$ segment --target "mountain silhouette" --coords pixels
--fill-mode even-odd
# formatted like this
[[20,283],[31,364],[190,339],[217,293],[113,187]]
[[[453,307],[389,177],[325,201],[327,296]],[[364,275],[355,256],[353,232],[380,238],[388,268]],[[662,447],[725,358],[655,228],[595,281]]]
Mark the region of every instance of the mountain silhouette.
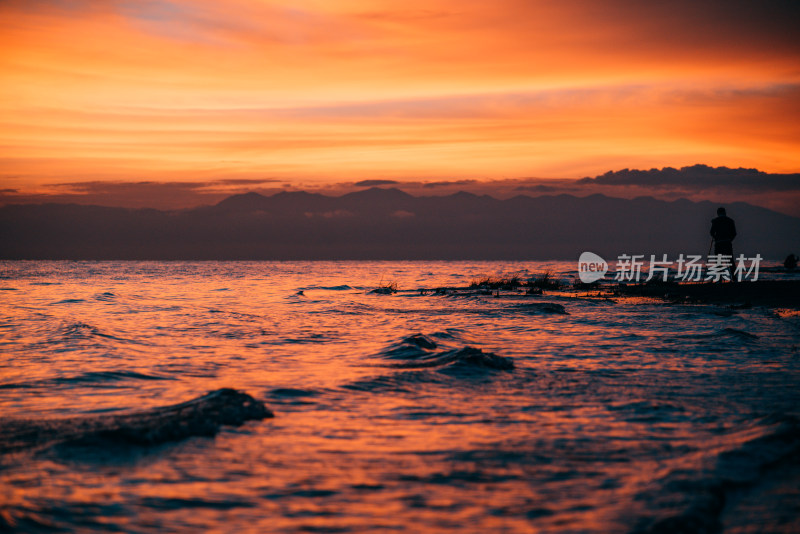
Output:
[[[305,192],[283,192],[269,196],[252,193],[231,196],[215,205],[180,211],[116,208],[70,204],[13,204],[0,208],[0,259],[296,260],[301,259],[498,259],[519,260],[574,259],[587,250],[612,259],[621,254],[707,254],[710,240],[709,227],[718,205],[707,201],[664,201],[646,197],[623,199],[596,194],[586,197],[563,195],[530,197],[523,195],[504,200],[462,192],[446,196],[412,196],[398,189],[374,187],[337,197]],[[728,214],[736,220],[739,235],[734,243],[734,252],[780,260],[791,252],[800,250],[800,219],[744,203],[726,204]]]

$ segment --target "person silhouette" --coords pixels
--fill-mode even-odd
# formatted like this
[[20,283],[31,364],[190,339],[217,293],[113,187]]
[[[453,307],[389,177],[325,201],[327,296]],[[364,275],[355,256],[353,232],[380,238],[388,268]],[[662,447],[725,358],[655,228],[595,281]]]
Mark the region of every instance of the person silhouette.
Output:
[[784,261],[784,265],[785,269],[789,270],[793,270],[797,267],[799,258],[793,253],[788,255]]
[[714,254],[725,256],[729,259],[727,270],[728,274],[728,279],[734,281],[732,240],[737,236],[734,220],[727,217],[725,207],[719,207],[717,210],[717,217],[713,219],[710,233],[713,239],[714,247]]
[[714,241],[714,253],[718,255],[721,254],[727,256],[733,257],[732,241],[737,235],[735,224],[733,219],[729,218],[724,207],[717,208],[717,217],[713,219],[710,234]]

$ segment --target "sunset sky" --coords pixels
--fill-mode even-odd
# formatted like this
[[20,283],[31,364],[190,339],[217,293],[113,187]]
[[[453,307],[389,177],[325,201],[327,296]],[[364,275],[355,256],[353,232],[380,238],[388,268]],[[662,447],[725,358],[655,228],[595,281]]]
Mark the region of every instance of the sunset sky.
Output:
[[610,170],[703,164],[753,168],[772,173],[800,173],[800,8],[797,2],[578,0],[406,0],[402,2],[351,0],[304,0],[289,2],[245,0],[0,0],[0,189],[13,193],[55,192],[67,184],[148,182],[189,183],[222,189],[249,186],[301,188],[364,180],[505,180],[529,177],[558,179],[594,176]]

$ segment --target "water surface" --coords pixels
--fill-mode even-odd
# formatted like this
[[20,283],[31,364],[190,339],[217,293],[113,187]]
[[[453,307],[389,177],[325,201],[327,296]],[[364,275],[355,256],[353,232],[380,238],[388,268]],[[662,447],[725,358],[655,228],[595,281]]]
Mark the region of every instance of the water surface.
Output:
[[[675,304],[632,299],[603,300],[567,292],[481,294],[460,292],[422,293],[417,289],[467,285],[479,276],[519,273],[523,278],[549,269],[565,280],[572,275],[573,263],[427,262],[4,262],[0,264],[0,405],[7,445],[0,459],[0,527],[29,531],[446,532],[465,532],[756,531],[760,528],[789,532],[797,527],[798,437],[800,316],[793,311]],[[96,434],[77,439],[77,421],[139,412],[193,399],[220,388],[234,388],[266,403],[276,417],[219,427],[214,436],[186,427],[188,437],[147,445]],[[394,281],[401,291],[390,295],[373,294],[370,289]],[[18,430],[21,419],[46,438],[30,440]]]

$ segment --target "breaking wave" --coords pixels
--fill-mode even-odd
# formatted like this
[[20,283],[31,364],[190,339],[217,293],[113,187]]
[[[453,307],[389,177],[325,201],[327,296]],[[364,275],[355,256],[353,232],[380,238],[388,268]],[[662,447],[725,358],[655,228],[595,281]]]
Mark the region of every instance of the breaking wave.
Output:
[[449,342],[457,338],[449,333],[437,333],[430,336],[418,333],[406,337],[388,347],[379,354],[380,363],[371,364],[376,367],[396,369],[397,373],[360,380],[344,385],[346,389],[361,391],[384,391],[405,392],[415,390],[419,384],[443,384],[449,382],[448,378],[479,378],[495,371],[511,371],[515,368],[513,360],[472,346],[463,346],[455,348],[448,348]]
[[726,436],[723,443],[689,457],[678,467],[670,470],[658,478],[651,487],[645,489],[635,496],[634,501],[646,504],[647,510],[635,522],[631,531],[636,534],[656,534],[676,532],[689,533],[721,532],[722,526],[720,518],[728,495],[735,490],[756,486],[770,476],[768,471],[778,468],[788,461],[795,461],[800,449],[800,423],[794,418],[772,416],[757,422],[752,426]]
[[[395,360],[383,366],[405,369],[441,368],[447,366],[462,366],[481,367],[500,370],[510,370],[514,368],[514,361],[508,358],[470,346],[455,348],[448,350],[431,337],[421,334],[413,334],[392,345],[380,355],[386,359]],[[436,351],[441,348],[445,348],[445,350]]]
[[443,352],[426,354],[404,362],[391,364],[388,367],[407,369],[434,368],[449,366],[480,367],[499,370],[511,370],[515,367],[512,359],[489,352],[485,352],[481,349],[467,346],[462,348]]
[[194,436],[213,436],[225,425],[238,426],[249,420],[260,420],[274,416],[264,403],[245,393],[224,387],[183,403],[138,412],[62,419],[28,420],[10,420],[0,421],[0,454],[49,445],[75,443],[83,445],[102,444],[109,441],[148,446],[179,440]]

